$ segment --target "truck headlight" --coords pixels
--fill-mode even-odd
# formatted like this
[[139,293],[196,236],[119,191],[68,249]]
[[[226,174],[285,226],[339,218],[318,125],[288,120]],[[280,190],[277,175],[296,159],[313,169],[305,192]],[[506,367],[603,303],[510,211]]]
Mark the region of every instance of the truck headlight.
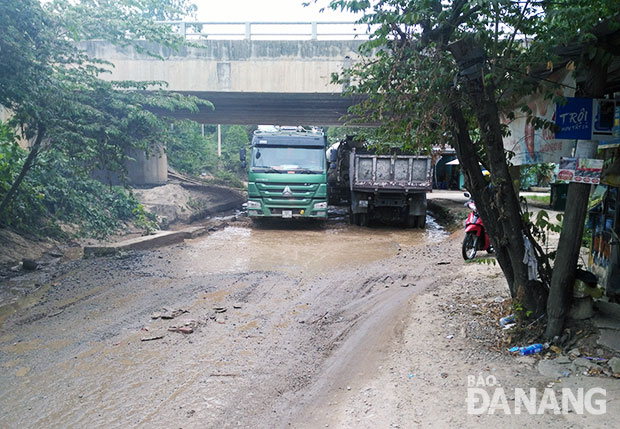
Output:
[[315,209],[327,209],[327,202],[317,202],[319,203],[315,203],[313,207]]
[[250,209],[261,209],[261,203],[256,201],[253,201],[249,200],[247,204],[247,208]]

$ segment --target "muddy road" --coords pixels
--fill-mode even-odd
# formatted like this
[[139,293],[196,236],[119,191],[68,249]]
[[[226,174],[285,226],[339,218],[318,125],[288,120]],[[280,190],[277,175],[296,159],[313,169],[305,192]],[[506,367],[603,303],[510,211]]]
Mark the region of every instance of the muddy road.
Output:
[[[570,376],[559,381],[538,371],[540,356],[512,356],[506,351],[497,321],[507,310],[508,291],[499,267],[486,264],[464,264],[459,253],[463,231],[446,232],[429,218],[426,231],[379,227],[363,228],[349,225],[337,214],[324,224],[277,223],[255,226],[246,218],[230,219],[203,236],[175,246],[108,257],[77,260],[0,281],[2,291],[14,291],[20,298],[0,309],[0,428],[96,427],[195,428],[223,427],[280,428],[536,427],[615,427],[620,415],[612,405],[620,398],[620,384],[613,378],[589,377],[573,364]],[[540,415],[493,413],[475,416],[467,413],[468,380],[474,374],[493,375],[507,388],[606,388],[608,411],[605,415],[555,414],[551,412]]]
[[[11,286],[39,281],[38,290],[3,311],[0,332],[0,427],[272,427],[302,424],[308,412],[315,412],[330,390],[346,388],[399,329],[402,317],[401,309],[409,299],[439,278],[441,270],[449,235],[430,219],[426,231],[376,227],[371,229],[351,226],[337,216],[324,224],[274,223],[257,226],[245,218],[180,245],[124,255],[74,261],[57,268],[10,279]],[[186,334],[169,330],[184,326],[194,332]]]

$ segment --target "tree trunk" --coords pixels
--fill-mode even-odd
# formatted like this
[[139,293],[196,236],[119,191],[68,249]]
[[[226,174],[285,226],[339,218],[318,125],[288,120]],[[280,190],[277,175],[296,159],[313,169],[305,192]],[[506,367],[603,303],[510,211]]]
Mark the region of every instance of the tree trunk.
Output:
[[[485,147],[492,179],[491,183],[477,179],[470,183],[472,195],[496,251],[497,259],[506,277],[512,297],[535,316],[542,314],[545,309],[547,291],[541,283],[528,277],[528,265],[523,262],[525,251],[524,237],[525,228],[521,219],[519,202],[512,183],[512,179],[506,161],[499,112],[495,98],[494,84],[483,81],[484,65],[484,58],[480,56],[482,49],[473,39],[463,39],[449,47],[461,71],[463,91],[472,106],[481,134],[481,140]],[[475,147],[460,136],[457,140],[457,155],[467,171],[470,177],[482,177],[477,159]],[[475,162],[465,159],[461,161],[461,156],[465,158],[475,158]],[[452,113],[459,109],[453,106]]]
[[32,166],[34,160],[38,154],[46,130],[44,124],[39,124],[35,141],[21,169],[20,173],[0,204],[0,217],[4,213],[10,203],[16,194],[26,174]]
[[[555,261],[547,306],[547,313],[548,319],[545,336],[549,339],[561,335],[566,315],[571,305],[573,288],[581,244],[591,185],[576,183],[570,183],[568,188],[566,208]],[[603,98],[607,79],[607,65],[591,62],[587,66],[588,74],[584,90],[584,97]],[[590,157],[596,156],[596,150]]]

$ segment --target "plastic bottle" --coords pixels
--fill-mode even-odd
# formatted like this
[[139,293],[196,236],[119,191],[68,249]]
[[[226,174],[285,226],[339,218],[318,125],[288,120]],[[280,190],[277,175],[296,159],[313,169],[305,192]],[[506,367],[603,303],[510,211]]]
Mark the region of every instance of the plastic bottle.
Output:
[[535,354],[541,352],[543,349],[543,345],[538,343],[534,344],[533,344],[526,347],[520,347],[519,351],[521,355],[526,355]]
[[506,327],[506,325],[510,324],[515,322],[515,318],[514,314],[511,314],[511,315],[504,317],[499,320],[499,322],[502,327]]

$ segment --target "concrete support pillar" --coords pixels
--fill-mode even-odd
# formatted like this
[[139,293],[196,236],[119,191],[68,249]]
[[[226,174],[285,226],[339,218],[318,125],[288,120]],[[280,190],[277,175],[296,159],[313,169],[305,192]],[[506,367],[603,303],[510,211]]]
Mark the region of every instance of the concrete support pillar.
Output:
[[133,185],[162,185],[167,183],[167,171],[168,167],[167,158],[163,145],[159,145],[155,148],[148,155],[144,150],[132,149],[129,154],[136,161],[128,161],[126,165],[129,183]]

